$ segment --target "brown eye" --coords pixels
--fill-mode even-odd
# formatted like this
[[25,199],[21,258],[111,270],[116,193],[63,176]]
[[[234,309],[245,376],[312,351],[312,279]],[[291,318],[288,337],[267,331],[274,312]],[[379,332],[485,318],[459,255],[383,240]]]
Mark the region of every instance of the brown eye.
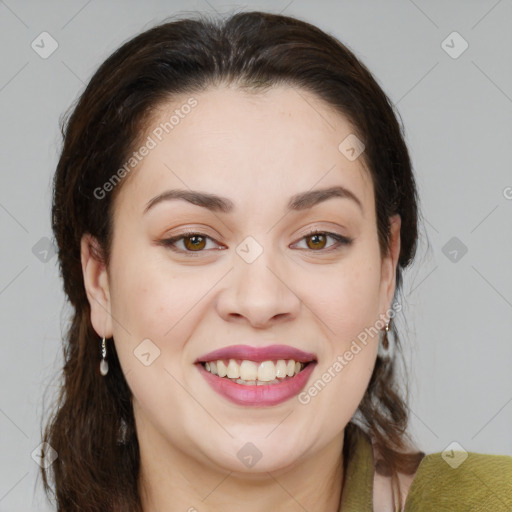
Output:
[[[308,241],[307,244],[310,249],[322,249],[325,247],[327,238],[325,234],[314,234],[309,236],[305,237]],[[308,242],[311,241],[311,243]]]
[[[340,250],[345,246],[348,246],[352,243],[353,239],[339,234],[328,232],[318,231],[314,231],[305,235],[298,243],[306,243],[304,249],[323,254],[333,251]],[[331,245],[327,245],[328,238],[334,241]]]
[[214,248],[221,249],[216,241],[209,236],[198,232],[186,232],[174,237],[166,239],[160,241],[159,244],[172,250],[172,251],[190,256],[200,256],[212,251],[211,246],[209,248],[209,243],[213,244]]
[[184,245],[187,250],[198,251],[203,250],[206,244],[206,240],[205,237],[197,235],[193,235],[191,236],[183,237]]

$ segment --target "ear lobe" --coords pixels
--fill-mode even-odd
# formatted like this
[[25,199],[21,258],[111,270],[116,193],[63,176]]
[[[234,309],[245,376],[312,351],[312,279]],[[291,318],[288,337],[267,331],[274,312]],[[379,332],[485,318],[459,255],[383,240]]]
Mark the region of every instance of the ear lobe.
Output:
[[396,270],[401,247],[400,238],[401,218],[399,214],[396,214],[390,218],[390,238],[388,254],[383,259],[381,273],[381,288],[384,294],[384,305],[387,311],[391,307],[396,285]]
[[101,256],[101,249],[99,243],[96,238],[89,234],[83,234],[81,241],[81,262],[85,288],[91,311],[91,323],[99,337],[111,338],[113,332],[112,328],[110,294],[107,270],[104,262]]

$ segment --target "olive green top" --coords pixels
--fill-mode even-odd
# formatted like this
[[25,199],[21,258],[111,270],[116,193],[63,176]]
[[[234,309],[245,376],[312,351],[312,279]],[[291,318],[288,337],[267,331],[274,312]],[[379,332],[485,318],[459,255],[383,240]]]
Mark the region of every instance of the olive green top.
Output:
[[[512,456],[488,455],[469,452],[445,452],[444,459],[442,453],[429,454],[422,459],[408,493],[405,505],[404,512],[450,512],[454,511],[489,512],[512,512]],[[372,512],[374,467],[372,446],[368,437],[359,431],[356,435],[357,441],[353,454],[347,462],[346,473],[339,512]]]

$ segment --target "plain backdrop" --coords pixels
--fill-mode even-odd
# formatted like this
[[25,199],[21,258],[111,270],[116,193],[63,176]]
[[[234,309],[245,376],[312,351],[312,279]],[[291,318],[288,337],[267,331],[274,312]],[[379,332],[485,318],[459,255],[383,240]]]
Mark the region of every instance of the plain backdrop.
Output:
[[455,441],[468,451],[512,455],[512,156],[512,2],[508,0],[457,1],[425,0],[364,1],[290,0],[230,3],[211,0],[179,1],[171,0],[117,1],[81,0],[41,1],[0,0],[0,123],[1,157],[0,219],[1,235],[0,300],[1,351],[0,428],[0,511],[52,510],[44,501],[38,463],[30,456],[40,443],[40,420],[52,402],[61,363],[61,336],[70,312],[65,305],[50,228],[51,182],[61,146],[59,121],[104,59],[127,39],[173,15],[199,11],[224,15],[239,10],[265,10],[299,17],[338,37],[368,66],[401,115],[418,183],[423,217],[417,261],[406,274],[404,288],[407,324],[400,324],[410,376],[411,431],[420,447],[427,452],[442,451]]

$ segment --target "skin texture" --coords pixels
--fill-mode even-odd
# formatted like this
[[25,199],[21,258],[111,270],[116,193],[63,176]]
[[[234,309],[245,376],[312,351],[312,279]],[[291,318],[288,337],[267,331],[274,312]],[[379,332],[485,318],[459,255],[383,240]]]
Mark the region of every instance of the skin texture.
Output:
[[[381,261],[378,244],[373,186],[360,158],[350,162],[337,147],[353,130],[347,121],[309,92],[289,87],[277,87],[254,95],[224,85],[195,95],[198,105],[141,161],[116,198],[111,262],[108,269],[90,253],[90,236],[82,238],[82,267],[91,310],[91,319],[98,336],[113,337],[123,371],[133,394],[133,404],[141,455],[140,487],[145,511],[231,511],[296,510],[337,511],[341,493],[343,432],[365,392],[376,359],[378,336],[369,339],[368,344],[306,405],[294,398],[273,407],[252,407],[233,404],[212,390],[194,365],[196,358],[212,350],[239,343],[257,346],[285,344],[316,354],[318,363],[308,383],[309,387],[347,350],[360,333],[388,315],[395,288],[395,272],[400,244],[400,217],[393,217],[391,253]],[[214,212],[182,200],[162,201],[144,214],[144,207],[153,197],[174,188],[212,193],[229,198],[235,205],[232,213]],[[293,194],[336,185],[345,186],[361,200],[362,210],[349,198],[332,198],[302,212],[286,211],[288,200]],[[180,254],[156,242],[183,233],[188,229],[211,237],[194,252],[190,238],[174,243]],[[159,348],[161,354],[147,367],[133,353],[145,338]],[[250,235],[264,250],[250,265],[235,250]],[[236,454],[249,441],[263,454],[253,467],[245,467]],[[339,245],[335,239],[304,238],[313,228],[354,238],[350,245]],[[189,97],[161,106],[147,134]]]

